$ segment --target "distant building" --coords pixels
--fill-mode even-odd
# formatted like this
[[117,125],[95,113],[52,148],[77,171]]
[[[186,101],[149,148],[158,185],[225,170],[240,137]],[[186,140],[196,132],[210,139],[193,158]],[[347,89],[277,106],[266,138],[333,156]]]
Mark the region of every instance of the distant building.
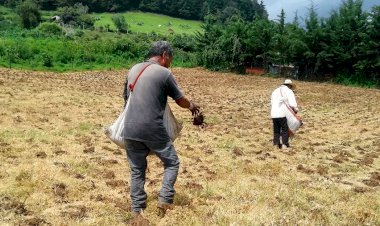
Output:
[[280,65],[270,64],[269,66],[269,70],[268,72],[272,74],[279,74],[284,75],[291,76],[295,78],[298,76],[298,67],[293,65]]

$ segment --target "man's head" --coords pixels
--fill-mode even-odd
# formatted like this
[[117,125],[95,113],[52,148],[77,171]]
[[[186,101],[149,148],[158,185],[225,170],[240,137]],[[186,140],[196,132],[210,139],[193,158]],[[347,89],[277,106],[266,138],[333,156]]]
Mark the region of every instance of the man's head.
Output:
[[171,62],[173,59],[173,50],[169,43],[166,41],[156,41],[158,42],[154,42],[151,47],[148,54],[148,58],[152,59],[158,62],[160,65],[168,68],[169,67]]
[[295,88],[294,87],[294,86],[293,82],[289,79],[285,79],[284,83],[282,84],[287,86],[291,89]]

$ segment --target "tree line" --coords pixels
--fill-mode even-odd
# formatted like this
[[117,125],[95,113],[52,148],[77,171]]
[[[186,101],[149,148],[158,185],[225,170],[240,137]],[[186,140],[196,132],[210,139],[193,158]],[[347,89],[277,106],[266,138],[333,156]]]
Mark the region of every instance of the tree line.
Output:
[[[255,13],[260,12],[264,13],[265,9],[262,0],[259,4],[256,0],[181,0],[174,1],[160,0],[84,0],[80,1],[68,0],[32,0],[41,10],[56,10],[65,7],[71,7],[79,3],[88,7],[89,12],[121,12],[129,10],[138,10],[151,12],[168,15],[181,18],[197,20],[203,20],[204,16],[211,13],[218,13],[228,15],[240,13],[242,17],[248,20],[251,20],[257,16]],[[25,1],[20,0],[0,0],[0,5],[15,8]]]
[[304,27],[296,14],[292,23],[285,23],[285,14],[282,10],[276,21],[270,21],[264,17],[248,21],[239,16],[232,16],[226,22],[221,18],[215,15],[210,15],[205,18],[204,33],[197,35],[200,64],[213,70],[231,70],[242,71],[248,64],[268,69],[270,65],[276,64],[281,66],[290,65],[297,68],[296,77],[307,79],[329,79],[348,84],[366,84],[370,86],[380,83],[380,6],[374,6],[368,13],[362,10],[362,0],[344,0],[337,10],[332,11],[328,18],[319,18],[314,6],[310,6],[308,15],[304,22]]

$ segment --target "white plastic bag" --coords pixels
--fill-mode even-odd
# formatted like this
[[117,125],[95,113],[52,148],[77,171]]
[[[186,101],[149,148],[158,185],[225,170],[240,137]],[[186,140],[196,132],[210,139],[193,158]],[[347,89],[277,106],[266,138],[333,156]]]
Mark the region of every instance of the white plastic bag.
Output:
[[285,104],[286,106],[286,115],[287,123],[289,130],[289,135],[292,136],[296,133],[296,131],[300,128],[302,124],[302,119],[288,106],[290,105]]
[[105,127],[104,131],[107,137],[109,137],[114,143],[123,148],[125,148],[125,144],[124,139],[121,135],[123,131],[125,123],[126,113],[129,106],[129,101],[127,101],[127,103],[124,109],[114,123],[110,125]]
[[[128,100],[126,106],[122,112],[113,124],[106,127],[105,127],[104,131],[105,133],[114,143],[123,148],[125,148],[125,144],[124,139],[121,135],[123,131],[125,123],[126,115],[127,110],[129,106],[129,102]],[[163,118],[163,122],[165,127],[172,142],[179,136],[182,129],[182,124],[177,121],[170,108],[169,104],[167,104],[165,110]]]
[[170,107],[169,104],[167,104],[165,110],[163,118],[163,122],[165,127],[172,142],[179,136],[182,129],[182,124],[177,121],[173,113],[172,112]]

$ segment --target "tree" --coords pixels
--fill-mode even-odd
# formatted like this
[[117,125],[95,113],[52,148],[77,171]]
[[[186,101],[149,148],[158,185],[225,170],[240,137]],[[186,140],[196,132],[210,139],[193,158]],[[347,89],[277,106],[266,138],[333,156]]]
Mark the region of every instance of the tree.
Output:
[[247,34],[249,38],[247,42],[248,49],[247,50],[251,57],[250,61],[255,63],[256,66],[265,67],[263,68],[268,69],[268,64],[272,59],[273,51],[275,43],[274,37],[276,28],[275,22],[264,19],[257,19],[249,24],[248,34]]
[[374,6],[371,11],[367,17],[366,22],[363,28],[364,32],[363,31],[360,33],[361,41],[358,45],[358,60],[354,67],[359,74],[366,75],[367,79],[371,80],[377,83],[378,87],[380,84],[380,33],[380,6]]
[[128,31],[128,25],[126,21],[124,16],[122,15],[113,15],[112,18],[112,20],[119,32],[123,33],[127,33]]
[[4,5],[8,7],[14,8],[22,2],[21,0],[3,0],[2,4],[1,2],[0,5]]
[[35,3],[31,0],[28,0],[24,2],[17,6],[16,11],[20,18],[21,18],[21,22],[23,27],[28,29],[33,28],[37,26],[41,20],[41,14],[39,11],[37,4]]
[[312,1],[309,11],[308,17],[305,21],[306,25],[305,42],[308,48],[304,54],[304,64],[300,66],[300,72],[302,76],[307,77],[311,75],[316,75],[318,71],[317,58],[318,54],[321,49],[323,30],[322,32],[321,26],[318,19],[318,15],[315,9],[313,2]]
[[285,13],[283,9],[282,9],[278,20],[277,31],[274,37],[275,43],[275,47],[276,53],[275,51],[274,57],[281,66],[280,67],[280,74],[282,74],[282,67],[286,62],[287,64],[286,60],[288,59],[289,42],[289,38],[287,32],[285,28]]
[[[285,29],[286,29],[288,36],[288,43],[289,43],[287,52],[287,56],[288,62],[292,63],[294,66],[299,67],[305,64],[305,59],[304,54],[307,50],[307,46],[305,42],[305,30],[301,28],[298,19],[298,15],[296,11],[296,13],[293,22],[290,24],[286,25]],[[298,72],[296,75],[299,76]]]
[[89,13],[88,15],[89,8],[81,3],[78,3],[73,6],[75,7],[64,7],[58,8],[58,14],[64,24],[70,24],[75,26],[79,26],[83,28],[92,28],[95,20],[94,19]]
[[56,10],[57,6],[58,6],[58,2],[54,0],[36,0],[36,2],[39,6],[41,9],[46,10]]
[[338,81],[350,81],[353,83],[361,83],[365,78],[367,73],[363,71],[359,72],[359,68],[355,68],[359,59],[360,51],[360,44],[365,37],[368,31],[366,26],[367,14],[362,11],[362,0],[347,0],[343,2],[338,10],[332,12],[329,18],[321,23],[322,34],[321,34],[319,50],[316,54],[316,66],[318,74],[327,74],[334,75]]
[[142,10],[153,12],[160,12],[161,6],[160,8],[161,3],[160,5],[160,0],[141,0],[139,7]]
[[[253,2],[250,0],[236,0],[234,1],[229,1],[224,7],[223,12],[228,12],[233,13],[233,15],[238,15],[247,21],[251,21],[253,17],[254,10],[253,9]],[[229,15],[230,18],[232,15]]]

